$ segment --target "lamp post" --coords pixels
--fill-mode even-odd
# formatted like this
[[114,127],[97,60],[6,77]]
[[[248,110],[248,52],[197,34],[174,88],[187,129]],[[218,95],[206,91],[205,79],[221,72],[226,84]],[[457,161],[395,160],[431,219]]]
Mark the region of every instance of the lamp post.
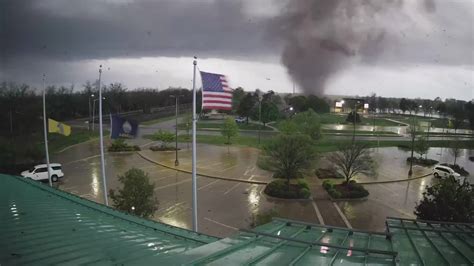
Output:
[[259,120],[258,137],[258,144],[260,144],[261,138],[261,126],[262,122],[261,117],[261,111],[262,99],[260,95],[258,96],[259,106]]
[[170,95],[171,98],[175,98],[175,166],[177,166],[179,165],[178,154],[178,108],[179,98],[183,96],[181,95]]
[[94,96],[94,94],[92,94],[88,97],[89,109],[89,118],[88,122],[89,121],[88,126],[89,130],[93,129],[91,127],[91,122],[92,122],[91,120],[92,112],[91,108],[92,104],[91,105],[91,100]]
[[[92,131],[94,131],[95,121],[95,102],[99,100],[100,98],[96,98],[98,99],[94,99],[93,102],[93,108],[92,121],[93,119],[92,124]],[[104,100],[107,98],[103,97],[102,98]]]

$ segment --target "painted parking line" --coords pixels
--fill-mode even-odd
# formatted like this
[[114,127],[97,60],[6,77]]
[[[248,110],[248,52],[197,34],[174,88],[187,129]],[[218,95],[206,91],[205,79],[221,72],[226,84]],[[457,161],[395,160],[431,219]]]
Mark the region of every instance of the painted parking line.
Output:
[[340,216],[344,222],[346,226],[346,227],[351,229],[353,228],[352,226],[345,215],[344,215],[339,207],[336,202],[333,202],[333,204],[337,211]]
[[216,183],[222,180],[216,180],[211,182],[210,183],[200,187],[197,189],[199,190],[203,189]]
[[234,185],[229,189],[223,193],[225,195],[229,193],[239,186],[241,183],[239,183],[241,182],[237,183]]
[[178,182],[162,186],[158,187],[157,186],[154,190],[156,191],[157,190],[165,189],[163,188],[173,187],[177,185],[182,184],[189,182],[193,181],[191,180],[193,179],[188,179]]
[[311,198],[311,202],[314,209],[316,213],[318,221],[319,221],[319,224],[324,225],[325,225],[325,224],[324,220],[316,203],[313,198]]
[[[239,181],[238,183],[234,185],[226,191],[223,194],[225,195],[229,193],[238,187],[241,183]],[[247,180],[251,180],[253,179],[255,175],[251,175]],[[248,170],[249,169],[247,169],[246,174]],[[253,166],[252,169],[254,168]]]
[[177,202],[179,203],[172,204],[163,208],[158,209],[156,212],[156,213],[160,213],[165,212],[165,213],[173,209],[173,210],[177,210],[178,208],[179,207],[187,203],[188,202]]
[[207,217],[203,218],[208,221],[219,225],[224,227],[238,231],[239,229],[235,227],[228,225],[224,224],[214,220]]

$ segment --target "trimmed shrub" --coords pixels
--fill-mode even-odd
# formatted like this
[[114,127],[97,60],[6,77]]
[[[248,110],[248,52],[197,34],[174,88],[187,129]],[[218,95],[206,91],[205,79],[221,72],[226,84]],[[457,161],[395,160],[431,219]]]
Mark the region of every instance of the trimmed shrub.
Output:
[[334,185],[332,181],[328,180],[324,180],[322,185],[324,189],[328,190],[332,189]]
[[[418,158],[414,157],[413,158],[413,163],[416,164],[426,166],[431,166],[439,163],[439,161],[431,159]],[[408,164],[410,162],[412,158],[410,157],[408,157],[407,160]]]
[[369,195],[369,192],[361,185],[356,183],[356,182],[352,180],[348,183],[346,183],[335,185],[334,185],[328,182],[324,183],[323,181],[323,186],[326,190],[330,196],[336,199],[343,199],[347,198],[348,199],[361,198],[365,197]]
[[108,149],[109,152],[119,152],[136,151],[140,151],[140,147],[136,145],[132,146],[133,145],[129,145],[122,139],[118,139],[114,141],[113,141],[111,145]]
[[[160,145],[153,145],[155,146],[151,146],[149,149],[153,151],[174,151],[176,150],[175,147],[164,146]],[[178,149],[179,151],[179,148]]]
[[298,179],[297,181],[297,185],[308,190],[309,192],[309,186],[307,182],[303,179]]
[[306,199],[310,197],[310,192],[306,182],[298,182],[298,184],[289,184],[285,181],[287,180],[280,179],[273,181],[266,186],[264,193],[270,196],[279,198],[290,199]]

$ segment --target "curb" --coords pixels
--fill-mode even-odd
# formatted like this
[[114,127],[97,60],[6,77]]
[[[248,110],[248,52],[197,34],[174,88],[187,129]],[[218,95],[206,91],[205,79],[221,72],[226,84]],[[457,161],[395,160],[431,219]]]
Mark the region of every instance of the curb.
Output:
[[280,201],[287,202],[311,202],[312,200],[312,196],[311,196],[307,199],[293,199],[279,198],[271,196],[267,194],[262,190],[259,194],[264,197],[270,200]]
[[390,183],[405,182],[414,180],[419,179],[432,175],[433,174],[432,172],[421,176],[420,176],[412,178],[404,179],[393,180],[383,181],[365,182],[357,182],[357,184],[365,185],[380,184]]
[[[231,178],[216,176],[205,174],[197,173],[198,176],[229,181],[235,182],[239,182],[252,184],[263,185],[267,185],[269,182],[253,180],[239,179],[235,178]],[[185,173],[192,174],[192,172],[187,170],[180,169],[164,164],[158,162],[150,158],[138,151],[139,152],[136,152],[139,156],[148,161],[157,165],[170,169]]]

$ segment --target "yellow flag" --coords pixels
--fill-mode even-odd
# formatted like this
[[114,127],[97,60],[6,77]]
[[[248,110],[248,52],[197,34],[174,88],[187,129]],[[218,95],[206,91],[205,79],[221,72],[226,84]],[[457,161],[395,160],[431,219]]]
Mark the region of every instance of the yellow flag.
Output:
[[48,119],[48,131],[51,133],[58,133],[63,135],[68,136],[71,134],[71,127],[65,124],[59,122],[52,119]]

